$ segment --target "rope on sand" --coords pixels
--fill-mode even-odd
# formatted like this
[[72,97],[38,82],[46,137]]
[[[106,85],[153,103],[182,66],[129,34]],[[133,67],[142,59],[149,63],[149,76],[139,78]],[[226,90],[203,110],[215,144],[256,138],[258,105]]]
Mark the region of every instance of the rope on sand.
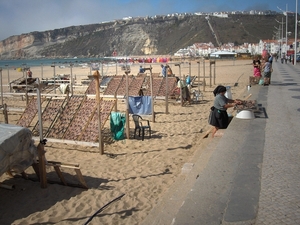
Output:
[[85,225],[87,225],[98,213],[102,211],[112,203],[121,199],[125,194],[123,194],[118,197],[109,202],[94,213],[84,224]]

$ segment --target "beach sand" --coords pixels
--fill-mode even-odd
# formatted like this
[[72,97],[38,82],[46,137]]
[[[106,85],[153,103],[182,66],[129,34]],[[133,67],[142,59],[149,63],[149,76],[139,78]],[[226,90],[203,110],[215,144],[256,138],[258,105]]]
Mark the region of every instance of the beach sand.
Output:
[[[155,114],[155,122],[151,122],[151,116],[145,118],[150,119],[152,134],[150,139],[146,133],[145,140],[133,139],[134,124],[130,117],[130,139],[108,143],[104,143],[104,154],[100,155],[98,147],[52,142],[48,141],[45,147],[47,160],[79,164],[84,178],[89,188],[85,189],[54,184],[48,184],[47,188],[42,189],[39,182],[35,182],[21,178],[10,178],[6,173],[0,177],[0,182],[16,186],[13,190],[0,189],[1,200],[0,209],[0,224],[83,224],[99,209],[114,199],[125,194],[119,201],[114,202],[93,218],[89,224],[140,224],[147,216],[151,209],[157,205],[176,180],[186,175],[180,172],[184,164],[196,161],[195,157],[205,151],[205,147],[210,141],[212,137],[204,138],[206,132],[210,131],[211,127],[207,122],[210,108],[212,106],[214,97],[212,92],[215,87],[220,84],[231,87],[232,98],[244,99],[247,95],[247,86],[252,75],[252,60],[243,60],[225,61],[221,60],[211,65],[207,60],[205,64],[205,76],[216,75],[215,84],[210,85],[210,79],[206,78],[205,92],[202,86],[200,88],[202,95],[199,102],[183,107],[173,98],[169,102],[167,115],[164,100],[155,100],[154,108]],[[25,107],[25,99],[19,96],[11,97],[5,96],[3,100],[9,107]],[[90,72],[88,68],[77,67],[71,70],[75,76],[79,85],[81,79],[86,79]],[[22,112],[10,111],[8,118],[10,124],[16,124]],[[52,78],[54,73],[53,67],[43,67],[43,78]],[[78,183],[74,176],[75,172],[71,169],[62,169],[68,179]],[[189,74],[189,62],[185,61],[181,66],[180,75]],[[52,167],[47,168],[47,177],[58,180],[57,176]],[[191,75],[198,75],[198,66],[197,62],[191,62]],[[112,75],[116,73],[116,68],[103,68],[103,75]],[[70,68],[56,68],[56,74],[70,74]],[[31,68],[34,77],[41,77],[41,67]],[[22,73],[15,71],[10,71],[11,80],[21,77]],[[126,107],[123,101],[118,100],[118,110],[125,112]],[[131,65],[131,74],[137,75],[139,65]],[[160,64],[152,65],[154,74],[161,72]],[[179,76],[179,68],[171,62],[170,64],[175,74]],[[3,83],[7,85],[7,77],[3,70]],[[25,171],[30,175],[35,175],[31,167]],[[201,61],[200,68],[200,75],[203,76],[203,66]],[[4,116],[0,113],[0,122],[4,124]],[[220,130],[218,139],[227,130]],[[227,110],[234,115],[234,110]],[[81,91],[80,87],[74,91]],[[120,68],[118,74],[122,74]]]

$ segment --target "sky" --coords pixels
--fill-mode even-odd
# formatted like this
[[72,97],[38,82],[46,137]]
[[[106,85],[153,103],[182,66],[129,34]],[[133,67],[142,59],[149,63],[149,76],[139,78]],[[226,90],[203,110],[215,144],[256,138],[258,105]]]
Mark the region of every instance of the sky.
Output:
[[[174,13],[217,12],[225,11],[262,10],[271,10],[281,12],[280,9],[295,12],[297,0],[274,0],[270,1],[264,0],[252,0],[248,1],[234,0],[0,0],[0,41],[14,35],[18,35],[28,33],[35,31],[44,31],[79,25],[85,25],[120,19],[127,17],[142,17],[160,15],[166,15]],[[299,6],[297,12],[299,13]]]

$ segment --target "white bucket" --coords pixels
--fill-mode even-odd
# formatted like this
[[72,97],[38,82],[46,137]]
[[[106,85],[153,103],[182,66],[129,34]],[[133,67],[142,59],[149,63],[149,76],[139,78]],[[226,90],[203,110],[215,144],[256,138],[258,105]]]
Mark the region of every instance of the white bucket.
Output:
[[239,112],[238,112],[236,116],[236,118],[243,119],[253,119],[255,118],[254,113],[250,110],[243,110]]

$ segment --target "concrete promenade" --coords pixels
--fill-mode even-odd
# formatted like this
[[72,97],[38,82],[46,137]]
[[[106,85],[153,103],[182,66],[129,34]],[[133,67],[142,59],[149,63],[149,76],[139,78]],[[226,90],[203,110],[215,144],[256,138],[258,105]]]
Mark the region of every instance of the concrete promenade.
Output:
[[255,99],[259,105],[259,112],[255,112],[255,119],[249,120],[234,118],[224,133],[223,137],[213,139],[203,153],[195,158],[195,162],[186,164],[182,175],[158,205],[152,210],[147,218],[143,221],[142,225],[200,225],[204,224],[213,225],[223,224],[242,225],[293,225],[300,224],[300,95],[300,65],[282,64],[278,61],[273,63],[272,81],[270,86],[262,86],[256,85],[248,92],[252,94],[251,99]]

